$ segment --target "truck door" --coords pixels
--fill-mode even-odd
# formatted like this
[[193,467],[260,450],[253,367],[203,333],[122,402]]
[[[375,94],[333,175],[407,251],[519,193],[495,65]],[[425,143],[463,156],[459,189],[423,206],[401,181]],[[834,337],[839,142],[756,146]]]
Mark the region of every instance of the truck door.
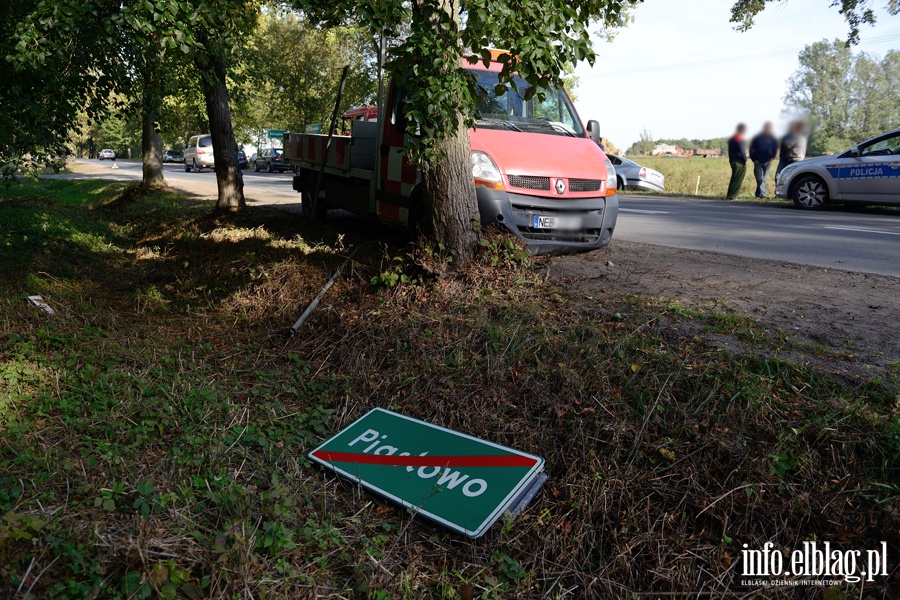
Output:
[[403,95],[392,80],[389,91],[387,107],[384,118],[382,142],[379,151],[380,187],[376,207],[378,218],[408,225],[413,192],[418,180],[418,172],[415,164],[401,153],[408,135],[403,108]]

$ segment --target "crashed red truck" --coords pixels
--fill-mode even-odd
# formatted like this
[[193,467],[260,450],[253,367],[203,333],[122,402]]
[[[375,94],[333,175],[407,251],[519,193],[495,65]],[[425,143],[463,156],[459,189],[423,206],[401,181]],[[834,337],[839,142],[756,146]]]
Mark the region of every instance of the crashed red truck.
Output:
[[[495,93],[501,66],[494,51],[490,65],[464,63],[484,90],[475,127],[470,132],[473,176],[482,226],[497,224],[524,241],[532,253],[560,253],[590,250],[606,246],[612,238],[618,211],[615,170],[599,146],[599,124],[594,120],[584,126],[565,90],[551,89],[526,101],[523,95],[529,84],[516,76],[517,90],[509,86],[501,96]],[[321,217],[328,208],[339,208],[363,216],[374,216],[388,224],[410,229],[415,223],[421,206],[420,174],[415,164],[403,154],[404,145],[416,134],[406,124],[402,90],[391,81],[381,119],[352,121],[350,137],[334,136],[326,158],[327,134],[285,133],[285,159],[296,168],[293,187],[301,193],[304,212],[310,215],[323,157],[326,161],[316,209]]]

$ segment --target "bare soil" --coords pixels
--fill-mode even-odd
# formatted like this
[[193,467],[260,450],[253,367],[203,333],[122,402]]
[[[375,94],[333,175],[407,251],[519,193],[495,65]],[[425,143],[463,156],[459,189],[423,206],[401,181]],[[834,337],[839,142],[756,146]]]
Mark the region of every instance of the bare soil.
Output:
[[[897,374],[900,357],[900,323],[897,318],[900,305],[900,281],[896,278],[653,245],[616,241],[608,248],[587,254],[560,257],[551,261],[548,275],[584,297],[595,298],[612,293],[640,294],[672,301],[683,307],[747,315],[764,327],[787,334],[792,343],[792,356],[842,375],[863,379],[883,376],[888,379]],[[723,340],[721,335],[705,332],[704,336],[714,344],[737,352],[746,351],[736,339]]]

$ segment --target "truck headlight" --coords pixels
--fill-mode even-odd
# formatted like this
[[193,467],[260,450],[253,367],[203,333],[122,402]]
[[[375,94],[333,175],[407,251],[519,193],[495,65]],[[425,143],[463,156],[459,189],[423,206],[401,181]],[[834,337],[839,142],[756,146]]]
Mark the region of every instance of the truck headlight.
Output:
[[606,195],[608,196],[615,195],[617,191],[617,177],[615,169],[608,157],[605,162],[607,172],[606,187]]
[[472,173],[475,185],[483,185],[489,188],[503,190],[502,175],[499,169],[491,158],[486,153],[479,151],[471,151]]

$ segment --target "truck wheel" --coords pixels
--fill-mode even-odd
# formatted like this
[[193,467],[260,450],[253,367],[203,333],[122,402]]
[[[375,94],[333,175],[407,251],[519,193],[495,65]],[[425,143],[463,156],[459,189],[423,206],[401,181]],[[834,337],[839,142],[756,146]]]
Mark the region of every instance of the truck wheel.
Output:
[[191,171],[191,166],[189,165],[187,161],[185,161],[184,164],[184,170],[186,173]]
[[306,184],[301,193],[302,212],[307,219],[312,220],[324,220],[327,212],[327,207],[324,199],[320,198],[314,215],[313,212],[313,196],[315,192],[315,182]]
[[813,176],[804,176],[795,185],[793,189],[792,198],[796,207],[807,210],[818,210],[823,208],[828,202],[828,191],[826,185],[819,177]]

